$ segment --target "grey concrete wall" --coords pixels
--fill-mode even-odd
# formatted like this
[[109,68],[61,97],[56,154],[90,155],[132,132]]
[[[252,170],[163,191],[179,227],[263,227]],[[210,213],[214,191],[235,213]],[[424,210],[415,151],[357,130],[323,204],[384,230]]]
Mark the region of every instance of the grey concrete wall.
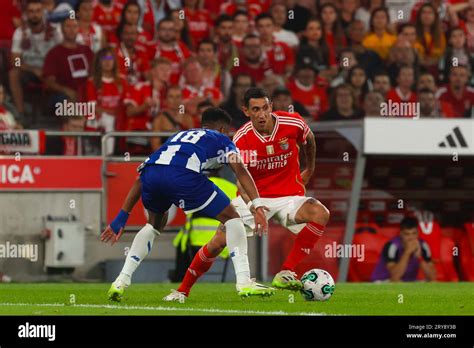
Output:
[[[94,279],[98,280],[104,275],[99,263],[109,260],[123,260],[125,247],[130,247],[135,233],[125,233],[120,242],[112,246],[101,243],[99,239],[100,231],[100,212],[101,206],[100,193],[46,192],[25,193],[19,192],[0,192],[0,244],[10,243],[23,244],[39,244],[39,255],[37,263],[22,259],[0,258],[0,271],[10,275],[15,281],[35,281],[48,280],[44,271],[44,243],[40,238],[40,233],[43,228],[43,217],[48,215],[59,216],[66,216],[72,213],[88,230],[86,232],[85,265],[75,268],[74,277],[80,279]],[[175,233],[164,233],[155,240],[155,244],[148,259],[167,260],[174,260],[175,250],[172,244]],[[252,237],[249,241],[249,251],[252,274],[256,274],[257,267],[256,260],[256,239]],[[74,199],[75,209],[70,209],[70,203]]]

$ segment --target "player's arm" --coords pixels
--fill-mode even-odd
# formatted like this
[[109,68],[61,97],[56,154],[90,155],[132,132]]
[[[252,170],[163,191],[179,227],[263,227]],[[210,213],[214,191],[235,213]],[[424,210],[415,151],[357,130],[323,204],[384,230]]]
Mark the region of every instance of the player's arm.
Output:
[[435,281],[436,279],[436,270],[434,265],[431,259],[431,252],[429,247],[427,243],[423,241],[421,242],[420,243],[420,266],[425,276],[426,281]]
[[316,157],[316,146],[315,137],[312,131],[309,132],[306,138],[306,143],[302,144],[302,146],[304,153],[306,166],[304,170],[301,172],[301,176],[305,185],[306,185],[313,174],[314,174]]
[[140,197],[141,193],[141,182],[139,178],[137,178],[130,190],[124,202],[120,211],[113,221],[109,224],[101,235],[101,241],[106,243],[111,240],[112,245],[119,240],[123,232],[131,211],[138,201]]
[[262,203],[260,199],[259,194],[253,179],[247,169],[244,165],[241,159],[239,154],[235,153],[230,153],[228,156],[228,162],[230,167],[234,172],[241,186],[248,196],[248,197],[252,202],[252,204],[255,209],[255,214],[254,214],[256,230],[254,231],[259,235],[266,234],[268,230],[268,223],[265,216],[265,208]]
[[238,180],[237,181],[237,187],[240,194],[245,203],[247,203],[248,204],[251,200]]

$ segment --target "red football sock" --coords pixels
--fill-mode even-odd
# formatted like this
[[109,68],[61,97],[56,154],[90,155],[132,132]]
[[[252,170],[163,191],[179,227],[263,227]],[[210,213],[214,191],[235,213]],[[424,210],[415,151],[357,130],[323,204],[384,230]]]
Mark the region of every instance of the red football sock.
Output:
[[189,296],[189,291],[190,293],[192,287],[201,275],[205,273],[209,270],[216,258],[216,256],[212,255],[208,250],[207,245],[204,245],[196,254],[184,277],[183,281],[178,289],[179,292],[185,293],[186,296]]
[[284,263],[283,262],[282,270],[287,270],[294,271],[295,267],[308,255],[324,232],[324,226],[316,223],[310,222],[312,223],[307,223],[305,227],[300,231],[296,238],[293,246]]

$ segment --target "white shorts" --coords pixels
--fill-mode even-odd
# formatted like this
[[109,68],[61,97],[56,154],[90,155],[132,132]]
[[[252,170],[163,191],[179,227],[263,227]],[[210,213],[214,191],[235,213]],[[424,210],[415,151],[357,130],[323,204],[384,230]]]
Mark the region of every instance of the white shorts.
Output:
[[[265,213],[268,220],[272,219],[295,234],[297,234],[306,226],[306,223],[298,224],[295,221],[295,215],[302,205],[307,201],[316,199],[311,197],[299,196],[285,196],[287,197],[273,198],[261,198],[262,204],[271,210]],[[243,220],[247,232],[247,236],[253,236],[253,231],[255,227],[254,217],[241,196],[239,196],[232,200],[232,203]]]

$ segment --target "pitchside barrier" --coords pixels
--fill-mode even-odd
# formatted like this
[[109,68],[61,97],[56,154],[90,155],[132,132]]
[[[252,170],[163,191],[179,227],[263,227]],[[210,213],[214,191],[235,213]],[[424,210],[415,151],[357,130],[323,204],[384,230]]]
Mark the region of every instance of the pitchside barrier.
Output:
[[[430,244],[438,273],[438,281],[474,280],[474,119],[405,119],[369,118],[361,121],[310,123],[317,140],[316,172],[307,186],[307,195],[318,198],[331,212],[331,220],[321,240],[297,271],[301,273],[310,268],[324,268],[340,281],[369,281],[371,272],[379,256],[384,243],[398,234],[398,222],[407,214],[416,214],[420,221],[420,235]],[[110,154],[110,139],[129,137],[167,137],[173,134],[166,132],[114,132],[103,135],[96,133],[72,133],[45,131],[0,132],[0,151],[10,153],[0,157],[0,189],[6,193],[57,192],[96,192],[101,203],[97,224],[92,224],[98,232],[114,217],[137,174],[135,169],[147,156],[131,156],[127,153]],[[259,279],[269,279],[279,268],[292,245],[293,235],[277,225],[272,225],[269,236],[258,240]],[[97,155],[75,157],[32,155],[41,152],[44,137],[73,136],[80,138],[101,137]],[[146,212],[140,201],[130,216],[128,230],[136,230],[146,222]],[[169,220],[168,231],[177,231],[185,220],[184,212],[174,208]],[[7,214],[19,215],[12,211],[0,209],[0,219],[11,219]],[[2,202],[3,193],[0,197],[0,207],[8,206],[8,202]]]

